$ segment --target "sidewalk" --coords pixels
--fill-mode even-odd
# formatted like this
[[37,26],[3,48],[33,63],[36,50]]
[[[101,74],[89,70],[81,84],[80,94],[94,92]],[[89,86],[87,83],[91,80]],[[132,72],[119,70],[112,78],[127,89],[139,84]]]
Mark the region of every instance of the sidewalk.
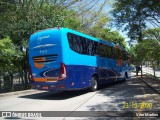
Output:
[[23,94],[27,94],[41,92],[39,91],[34,89],[31,89],[27,90],[17,91],[5,93],[0,93],[0,98],[5,96],[9,96]]
[[155,79],[144,76],[141,78],[140,76],[136,77],[141,80],[146,84],[152,89],[159,94],[160,94],[160,81],[159,80],[155,80]]
[[155,80],[157,79],[151,78],[146,76],[145,72],[144,71],[141,79],[141,76],[140,71],[137,77],[135,72],[132,72],[131,75],[131,77],[136,77],[141,80],[153,90],[159,94],[160,94],[160,80]]

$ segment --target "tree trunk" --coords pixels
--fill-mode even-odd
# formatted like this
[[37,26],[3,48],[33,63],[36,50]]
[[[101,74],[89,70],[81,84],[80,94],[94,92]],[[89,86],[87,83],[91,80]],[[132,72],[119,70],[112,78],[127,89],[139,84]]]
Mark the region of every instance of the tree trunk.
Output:
[[24,71],[20,72],[21,80],[22,81],[22,85],[24,85],[25,81],[24,83],[23,75],[24,77],[23,72]]
[[13,73],[10,73],[10,77],[11,87],[11,91],[14,91],[14,87],[13,80]]
[[2,85],[1,74],[0,77],[0,94],[2,91]]
[[136,67],[136,76],[138,76],[139,70],[139,66],[138,65],[134,66]]
[[3,79],[4,83],[4,92],[8,92],[11,91],[12,86],[11,83],[10,77],[9,74],[5,74],[7,75],[4,75]]
[[27,87],[28,83],[27,70],[25,68],[24,72],[25,84],[25,90]]
[[141,64],[141,69],[140,67],[141,73],[141,79],[143,76],[142,66],[142,62]]
[[155,73],[155,66],[153,66],[153,70],[154,78],[156,76]]

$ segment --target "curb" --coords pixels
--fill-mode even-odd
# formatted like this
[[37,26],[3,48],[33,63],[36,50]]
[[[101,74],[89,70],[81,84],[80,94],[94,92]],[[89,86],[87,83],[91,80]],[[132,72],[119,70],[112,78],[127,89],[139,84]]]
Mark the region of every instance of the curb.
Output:
[[137,77],[137,79],[142,80],[143,84],[144,83],[154,91],[159,94],[160,94],[160,92],[156,89],[150,85],[142,79]]
[[36,90],[32,89],[28,89],[30,90],[25,90],[12,92],[6,93],[0,93],[0,97],[3,97],[17,95],[27,93],[36,92]]

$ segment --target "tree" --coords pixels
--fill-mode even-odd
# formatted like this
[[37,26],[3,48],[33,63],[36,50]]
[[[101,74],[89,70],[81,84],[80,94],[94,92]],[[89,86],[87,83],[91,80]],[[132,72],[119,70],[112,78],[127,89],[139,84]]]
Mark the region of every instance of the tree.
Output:
[[[142,42],[138,44],[134,47],[130,48],[129,52],[131,56],[132,60],[135,65],[139,65],[144,62],[147,61],[149,61],[151,64],[153,68],[153,71],[154,69],[155,70],[155,66],[159,65],[158,64],[157,60],[158,62],[160,59],[160,43],[158,41],[154,40],[143,40]],[[155,75],[155,71],[154,71],[154,75]]]
[[[18,52],[15,54],[22,58],[18,60],[18,62],[17,63],[16,58],[12,57],[11,58],[3,57],[5,59],[2,61],[2,65],[9,66],[13,69],[12,65],[13,63],[16,69],[21,70],[25,73],[25,83],[27,83],[27,65],[28,67],[27,51],[23,50],[23,48],[27,48],[29,36],[33,33],[39,30],[44,29],[55,27],[67,27],[81,31],[82,31],[83,26],[81,22],[80,15],[87,14],[85,13],[93,8],[93,7],[96,8],[96,13],[98,14],[94,14],[93,18],[97,18],[95,17],[98,16],[99,11],[103,8],[104,4],[99,8],[99,7],[88,4],[91,3],[95,0],[91,0],[87,2],[83,0],[34,0],[0,0],[0,27],[1,25],[0,34],[1,35],[10,37],[13,45]],[[80,5],[83,1],[84,5],[80,7],[85,9],[80,12],[79,10],[75,9],[75,5]],[[11,69],[6,69],[6,73],[10,70],[13,72],[14,70]],[[97,1],[93,3],[95,4],[100,0],[96,0]],[[12,63],[7,62],[8,60]],[[6,63],[7,64],[3,64],[3,62]],[[106,3],[106,1],[103,2]],[[90,19],[89,17],[88,20]]]
[[124,37],[120,35],[118,31],[111,31],[111,29],[109,28],[105,28],[101,30],[103,31],[100,33],[100,37],[101,39],[109,41],[115,43],[113,44],[117,44],[125,48],[126,46],[125,38]]
[[110,19],[106,16],[106,15],[102,14],[98,16],[100,17],[99,19],[96,23],[95,21],[95,24],[90,27],[86,32],[86,34],[88,34],[97,38],[111,42],[116,43],[114,44],[118,44],[124,47],[126,47],[125,41],[124,37],[120,35],[118,31],[112,31],[110,28],[106,27],[107,21],[108,23]]
[[115,4],[114,5],[114,9],[112,12],[115,19],[115,24],[116,22],[117,27],[122,28],[124,29],[122,30],[128,30],[128,36],[133,40],[138,40],[140,43],[142,40],[142,29],[143,31],[146,27],[146,23],[148,22],[152,22],[151,23],[157,26],[160,26],[156,23],[160,23],[159,18],[160,18],[159,14],[158,10],[159,11],[160,2],[157,0],[128,0],[130,1],[122,0],[116,0]]
[[78,18],[78,14],[73,10],[68,10],[70,11],[66,10],[65,12],[65,16],[67,16],[63,19],[65,19],[64,22],[64,27],[65,27],[76,30],[80,31],[81,29],[81,23],[79,19]]
[[106,16],[102,14],[100,17],[100,19],[91,26],[90,25],[90,29],[88,29],[87,34],[89,34],[95,37],[102,39],[101,37],[102,29],[104,29],[106,25],[106,24],[109,20],[110,19]]
[[151,28],[153,29],[148,29],[143,31],[142,33],[143,35],[143,39],[146,40],[155,40],[160,42],[160,28]]
[[15,63],[19,63],[21,60],[23,55],[20,51],[20,50],[16,48],[18,47],[14,45],[12,41],[9,37],[4,37],[6,38],[0,39],[0,64],[1,62],[0,67],[0,73],[11,72],[17,70],[15,69],[19,69],[18,68]]
[[[4,86],[5,90],[9,91],[12,90],[13,90],[13,72],[17,72],[19,68],[17,67],[18,63],[20,63],[23,57],[21,56],[23,56],[19,49],[16,48],[18,47],[14,45],[12,41],[9,37],[5,37],[2,39],[0,39],[0,64],[1,62],[0,67],[0,77],[3,76],[4,80]],[[0,91],[1,89],[1,83],[0,85]]]
[[[0,1],[1,7],[0,5],[0,10],[2,10],[0,14],[1,16],[0,21],[2,30],[1,28],[0,34],[5,35],[7,35],[11,37],[15,44],[17,44],[21,46],[23,42],[21,41],[27,41],[29,37],[29,35],[38,30],[54,27],[67,27],[81,31],[83,31],[84,27],[82,26],[88,26],[82,21],[87,21],[91,23],[95,21],[93,20],[98,18],[99,14],[104,7],[107,2],[108,1],[101,2],[102,4],[98,6],[93,6],[98,3],[99,3],[99,0],[92,0],[85,2],[87,1],[81,0],[69,0],[71,1],[65,0],[59,0],[61,1],[53,0],[45,0],[47,1],[41,0],[34,0],[36,1],[28,0],[15,0],[9,1],[2,0]],[[94,11],[89,18],[88,16],[91,11],[93,11],[94,8],[95,9],[95,13]],[[78,6],[80,6],[78,10],[74,8],[76,4]],[[82,15],[84,19],[80,19],[82,18]]]
[[[88,1],[84,0],[81,0],[81,1],[75,4],[74,8],[71,8],[77,13],[78,17],[78,18],[81,24],[80,25],[80,29],[77,29],[81,32],[88,34],[90,30],[90,28],[92,28],[96,23],[100,21],[100,20],[103,16],[106,17],[107,13],[104,9],[109,3],[109,0],[86,0]],[[78,9],[77,7],[78,5]]]
[[[155,42],[153,45],[152,43],[153,47],[154,47],[154,51],[156,51],[156,53],[152,53],[153,48],[152,50],[151,48],[150,54],[152,55],[151,58],[147,58],[151,60],[147,60],[150,61],[151,61],[153,68],[154,66],[154,71],[156,66],[158,67],[156,68],[160,67],[160,61],[159,52],[159,48],[157,47],[160,47],[160,28],[151,28],[153,29],[148,29],[143,31],[142,34],[143,32],[143,39],[145,40],[149,40],[151,43]],[[152,59],[155,58],[154,60]],[[155,70],[154,73],[155,75]],[[150,44],[148,44],[150,45],[152,45]],[[150,47],[150,46],[147,46],[149,47]]]

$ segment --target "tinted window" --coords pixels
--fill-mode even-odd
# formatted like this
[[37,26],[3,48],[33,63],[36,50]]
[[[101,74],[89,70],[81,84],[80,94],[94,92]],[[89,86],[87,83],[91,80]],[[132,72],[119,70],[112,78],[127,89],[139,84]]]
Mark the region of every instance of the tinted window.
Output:
[[128,51],[123,51],[123,59],[124,61],[128,60],[129,56],[127,52]]
[[95,55],[96,51],[96,46],[98,45],[94,42],[96,41],[90,40],[81,36],[76,35],[69,33],[66,35],[68,36],[69,44],[70,48],[74,51],[78,53],[88,55],[93,55],[91,56]]
[[67,34],[70,48],[74,51],[80,54],[95,56],[105,57],[110,58],[118,59],[122,59],[126,60],[126,51],[122,51],[120,48],[116,48],[108,45],[97,42],[84,37],[69,33]]

